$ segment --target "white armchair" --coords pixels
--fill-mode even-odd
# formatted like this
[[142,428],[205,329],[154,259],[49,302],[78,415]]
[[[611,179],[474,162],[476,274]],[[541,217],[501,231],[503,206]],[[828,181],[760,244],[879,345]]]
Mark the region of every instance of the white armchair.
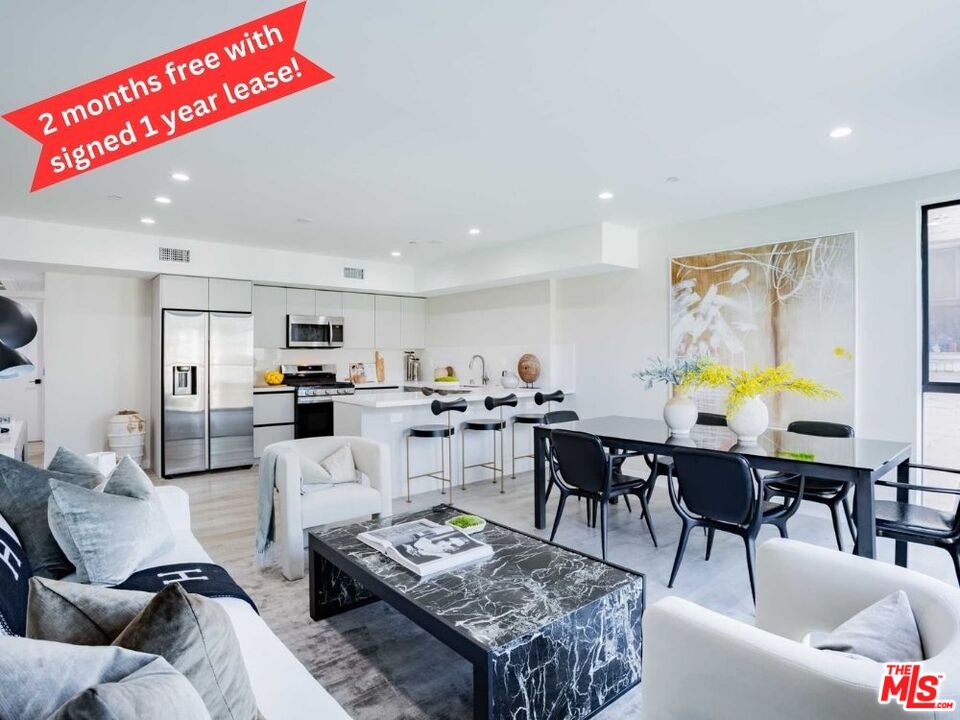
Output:
[[862,719],[947,717],[930,713],[906,712],[896,703],[881,705],[877,701],[884,665],[818,650],[800,642],[811,631],[829,632],[867,606],[900,589],[906,591],[917,620],[925,653],[924,672],[944,673],[940,699],[960,699],[960,590],[914,571],[799,542],[778,539],[767,542],[759,549],[756,626],[733,620],[676,597],[668,597],[652,605],[644,615],[643,717],[647,720],[713,719],[720,720]]
[[[276,443],[268,448],[278,452],[275,471],[274,511],[275,515],[275,538],[280,556],[282,573],[287,579],[294,580],[303,577],[306,540],[305,530],[318,525],[392,514],[392,488],[390,474],[389,448],[386,444],[359,437],[344,436],[310,438]],[[368,480],[369,484],[351,483],[331,486],[303,485],[300,463],[300,456],[319,462],[344,445],[349,445],[357,468]]]

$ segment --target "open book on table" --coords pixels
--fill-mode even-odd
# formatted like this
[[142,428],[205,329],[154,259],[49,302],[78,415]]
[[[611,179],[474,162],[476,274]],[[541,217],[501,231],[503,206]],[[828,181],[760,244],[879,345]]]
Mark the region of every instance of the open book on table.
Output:
[[471,537],[456,528],[422,519],[358,534],[357,538],[418,575],[425,576],[445,571],[489,557],[494,553],[490,546]]

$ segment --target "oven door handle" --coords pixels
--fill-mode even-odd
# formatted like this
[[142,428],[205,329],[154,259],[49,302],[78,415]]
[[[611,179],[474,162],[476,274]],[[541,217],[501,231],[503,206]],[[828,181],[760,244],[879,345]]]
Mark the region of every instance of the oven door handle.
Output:
[[319,396],[310,396],[312,397],[297,398],[296,405],[304,405],[315,404],[330,403],[333,401],[333,397]]

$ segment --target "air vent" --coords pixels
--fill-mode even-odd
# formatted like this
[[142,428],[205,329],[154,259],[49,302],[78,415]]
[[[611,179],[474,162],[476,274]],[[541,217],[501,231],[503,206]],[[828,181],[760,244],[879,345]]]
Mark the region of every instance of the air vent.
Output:
[[161,262],[165,262],[190,263],[190,250],[186,249],[159,247],[159,259]]
[[343,272],[344,278],[349,279],[360,280],[364,280],[365,272],[363,268],[344,267]]

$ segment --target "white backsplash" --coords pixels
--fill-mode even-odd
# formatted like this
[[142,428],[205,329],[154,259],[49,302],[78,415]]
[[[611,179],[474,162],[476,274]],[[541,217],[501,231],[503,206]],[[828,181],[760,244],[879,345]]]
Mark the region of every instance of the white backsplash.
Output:
[[479,360],[474,363],[473,369],[469,369],[470,358],[476,354],[483,356],[491,384],[499,384],[502,372],[506,370],[516,374],[519,358],[526,353],[532,353],[541,360],[541,376],[534,385],[545,390],[563,389],[571,393],[574,389],[575,368],[574,361],[574,350],[573,346],[542,344],[522,345],[482,345],[465,347],[427,347],[421,355],[424,380],[432,380],[434,368],[452,366],[461,382],[469,384],[481,384],[481,368]]
[[[333,364],[337,366],[337,380],[349,380],[349,364],[361,362],[365,364],[367,381],[376,382],[375,349],[336,349],[322,350],[300,349],[272,349],[256,348],[254,354],[255,381],[259,384],[265,371],[278,368],[282,364],[312,365]],[[403,351],[397,350],[380,351],[384,359],[385,373],[385,382],[400,383],[403,379]]]

